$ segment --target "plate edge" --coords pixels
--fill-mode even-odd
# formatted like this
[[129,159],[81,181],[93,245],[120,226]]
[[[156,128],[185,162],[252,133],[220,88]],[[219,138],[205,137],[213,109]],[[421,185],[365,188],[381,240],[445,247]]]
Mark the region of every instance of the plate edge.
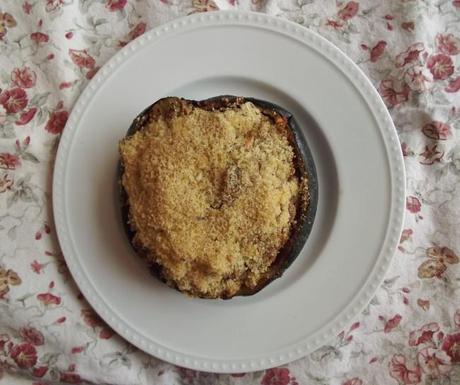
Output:
[[[404,216],[405,174],[402,154],[396,131],[388,111],[373,85],[358,66],[333,44],[314,32],[287,20],[253,12],[229,11],[219,11],[188,16],[174,20],[151,30],[116,53],[101,69],[90,82],[77,100],[60,141],[55,163],[52,191],[53,197],[53,213],[60,245],[67,263],[77,284],[89,302],[112,328],[125,338],[141,349],[159,358],[174,364],[198,370],[225,373],[248,372],[281,365],[302,357],[319,347],[333,337],[357,315],[367,304],[383,280],[397,247],[402,229]],[[118,65],[151,41],[188,28],[218,25],[222,23],[255,26],[286,34],[317,50],[327,58],[336,60],[345,66],[340,68],[344,74],[351,79],[360,92],[368,95],[367,104],[374,113],[386,145],[387,155],[389,160],[392,184],[392,208],[383,247],[369,279],[350,304],[339,315],[316,333],[316,337],[307,342],[303,341],[278,353],[255,359],[226,361],[193,357],[170,350],[153,342],[147,343],[138,332],[134,331],[114,314],[102,301],[96,289],[83,277],[69,239],[69,234],[63,213],[65,201],[63,191],[67,161],[66,154],[75,133],[79,117],[101,82],[109,76],[114,67]]]

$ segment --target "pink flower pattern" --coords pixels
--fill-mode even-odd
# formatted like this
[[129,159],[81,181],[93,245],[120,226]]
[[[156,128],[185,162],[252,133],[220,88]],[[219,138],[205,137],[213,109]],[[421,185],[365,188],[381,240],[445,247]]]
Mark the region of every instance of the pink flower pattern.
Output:
[[44,338],[42,333],[38,330],[32,327],[23,327],[19,329],[19,333],[22,338],[24,341],[36,346],[39,346],[44,344]]
[[36,77],[37,79],[36,73],[26,66],[27,67],[20,68],[16,68],[12,71],[11,75],[11,79],[14,84],[18,87],[25,88],[30,88],[34,86],[36,82]]
[[384,329],[384,333],[388,333],[392,331],[394,328],[398,327],[402,319],[402,317],[400,314],[396,314],[396,315],[385,322]]
[[449,33],[450,34],[438,34],[436,37],[436,41],[439,52],[440,52],[447,55],[456,55],[460,53],[460,39],[456,38],[453,34]]
[[416,197],[412,196],[410,196],[406,198],[406,209],[411,213],[415,214],[421,211],[421,204],[420,200]]
[[35,347],[29,343],[23,343],[21,344],[12,346],[10,352],[10,356],[18,366],[20,368],[28,368],[32,367],[36,364],[37,360],[37,353]]
[[455,333],[457,334],[447,335],[445,338],[443,343],[442,348],[451,359],[451,362],[456,364],[460,363],[460,333]]
[[41,32],[33,32],[35,33],[31,33],[30,38],[37,43],[47,43],[49,40],[49,35],[46,34]]
[[451,363],[451,359],[444,350],[439,350],[432,348],[425,348],[420,350],[417,356],[420,366],[423,372],[436,378],[443,376],[450,372],[452,368]]
[[438,332],[440,329],[439,325],[435,321],[424,325],[419,329],[410,332],[409,337],[409,346],[417,346],[426,343],[430,344],[434,344],[433,337],[434,333]]
[[427,61],[427,66],[431,72],[435,80],[442,80],[446,79],[454,73],[454,66],[451,57],[443,54],[435,54],[437,55],[430,56]]
[[359,3],[355,1],[350,1],[344,5],[342,9],[339,10],[338,14],[339,18],[345,21],[350,19],[354,17],[358,13],[359,7]]
[[424,44],[419,42],[418,42],[411,45],[405,50],[396,56],[395,61],[396,67],[400,68],[412,63],[417,62],[420,56],[421,52],[425,51],[424,50]]
[[425,124],[422,129],[423,134],[429,138],[437,140],[444,140],[448,139],[451,134],[451,129],[449,125],[445,123],[437,121],[432,121],[432,122]]
[[[162,383],[174,385],[184,384],[293,385],[316,383],[339,385],[377,385],[456,384],[460,376],[460,314],[458,280],[460,273],[458,219],[460,193],[460,1],[358,0],[323,1],[311,0],[4,0],[0,6],[0,225],[0,300],[2,307],[0,322],[0,375],[7,385],[9,373],[15,373],[35,385],[62,383],[90,384],[109,383],[114,385]],[[159,361],[126,344],[90,307],[74,284],[58,245],[52,220],[50,178],[57,141],[66,125],[75,100],[108,59],[124,46],[163,22],[181,16],[221,9],[245,9],[277,15],[312,29],[342,49],[368,76],[390,111],[400,138],[407,178],[404,227],[394,262],[376,296],[362,313],[324,346],[305,358],[284,366],[257,372],[218,375],[180,368]]]
[[108,10],[113,12],[118,10],[122,10],[126,5],[127,4],[127,0],[107,0],[106,6]]
[[406,385],[417,384],[421,382],[421,378],[422,376],[420,367],[417,365],[408,363],[405,356],[401,354],[395,354],[391,359],[389,365],[389,372],[390,376],[394,378],[399,383]]
[[7,113],[13,114],[18,112],[22,110],[27,106],[28,102],[28,98],[26,93],[24,89],[18,87],[8,90],[3,91],[0,95],[0,104],[3,106]]

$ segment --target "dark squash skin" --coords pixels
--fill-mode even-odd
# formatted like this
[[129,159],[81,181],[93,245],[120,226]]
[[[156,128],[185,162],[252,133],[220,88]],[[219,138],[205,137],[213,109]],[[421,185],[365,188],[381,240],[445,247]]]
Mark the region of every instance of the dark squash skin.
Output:
[[[297,257],[304,245],[311,231],[316,213],[318,197],[318,185],[315,165],[311,153],[298,125],[293,116],[286,110],[272,103],[263,100],[224,95],[200,101],[188,100],[172,97],[160,99],[140,113],[134,120],[127,132],[126,138],[143,129],[150,121],[155,120],[160,116],[166,117],[180,114],[184,102],[190,105],[210,111],[220,111],[230,108],[235,108],[249,101],[259,108],[262,113],[271,119],[278,125],[287,138],[294,150],[294,163],[296,175],[301,182],[306,184],[308,188],[304,189],[296,204],[296,212],[295,223],[292,227],[289,239],[279,251],[274,262],[255,288],[242,288],[234,296],[248,296],[256,293],[281,276]],[[118,173],[120,192],[120,200],[122,219],[127,238],[135,251],[139,256],[146,258],[148,252],[139,245],[134,242],[134,232],[129,223],[129,205],[126,192],[121,183],[121,178],[123,174],[123,165],[120,161]],[[173,282],[168,282],[163,275],[161,266],[149,261],[151,273],[170,286],[175,287]]]

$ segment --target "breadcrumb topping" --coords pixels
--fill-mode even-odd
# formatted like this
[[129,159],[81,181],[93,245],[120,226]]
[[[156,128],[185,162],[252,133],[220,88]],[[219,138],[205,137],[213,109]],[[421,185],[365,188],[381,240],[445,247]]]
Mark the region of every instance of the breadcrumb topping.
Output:
[[146,251],[147,258],[161,267],[163,276],[168,283],[193,296],[212,298],[229,297],[241,290],[256,287],[289,237],[294,221],[301,183],[295,173],[293,149],[287,138],[286,126],[263,114],[254,104],[247,102],[237,107],[214,112],[182,102],[178,112],[170,114],[160,113],[149,120],[142,129],[119,143],[123,167],[122,184],[128,197],[130,226],[135,233],[133,243]]

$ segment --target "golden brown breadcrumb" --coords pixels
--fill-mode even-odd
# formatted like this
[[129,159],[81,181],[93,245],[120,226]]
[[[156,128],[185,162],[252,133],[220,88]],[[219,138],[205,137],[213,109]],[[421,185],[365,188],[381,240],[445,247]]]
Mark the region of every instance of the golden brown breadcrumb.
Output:
[[139,131],[120,142],[120,151],[123,168],[122,185],[128,197],[130,225],[135,234],[133,242],[147,252],[147,258],[161,267],[163,275],[169,284],[190,295],[209,298],[230,297],[243,288],[254,288],[266,272],[289,237],[294,220],[301,183],[295,173],[293,149],[280,125],[249,101],[240,106],[219,111],[211,111],[184,103],[180,108],[180,113],[158,114]]

